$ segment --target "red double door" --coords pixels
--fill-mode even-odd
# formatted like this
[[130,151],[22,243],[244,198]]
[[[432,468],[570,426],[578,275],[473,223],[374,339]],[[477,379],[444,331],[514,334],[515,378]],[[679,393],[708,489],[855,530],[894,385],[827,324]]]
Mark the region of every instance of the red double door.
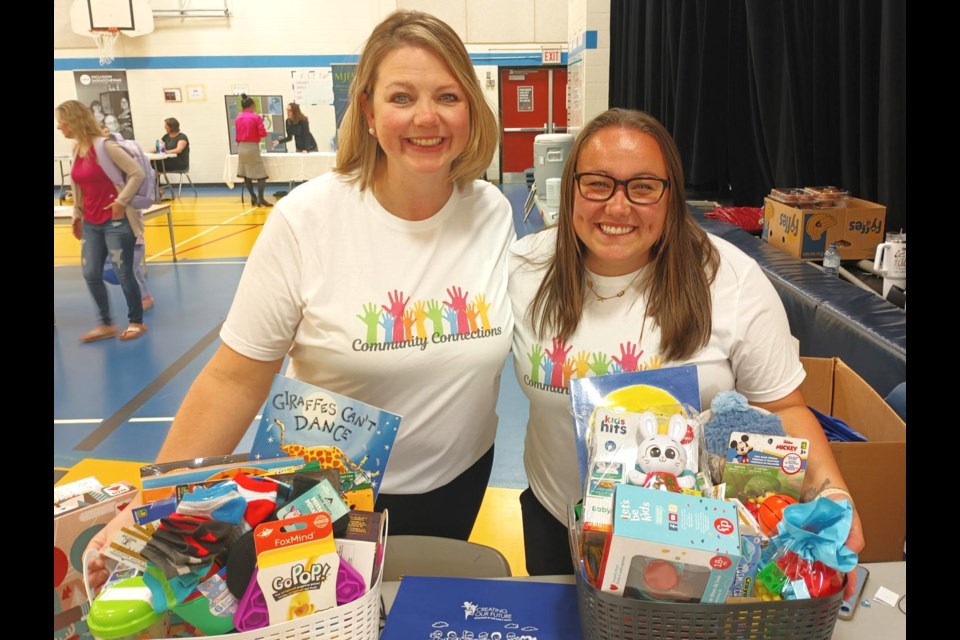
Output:
[[533,68],[500,68],[500,101],[502,134],[500,163],[502,183],[524,183],[524,170],[534,167],[533,151],[535,135],[547,133],[565,133],[567,125],[567,71],[565,67],[537,67]]

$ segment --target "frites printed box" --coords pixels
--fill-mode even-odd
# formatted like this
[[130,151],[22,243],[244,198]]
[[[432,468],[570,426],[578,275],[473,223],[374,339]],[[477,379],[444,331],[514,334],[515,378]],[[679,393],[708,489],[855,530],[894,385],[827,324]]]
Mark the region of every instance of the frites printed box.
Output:
[[790,255],[805,260],[820,260],[830,244],[836,242],[842,259],[874,259],[876,247],[884,238],[886,206],[855,198],[847,198],[845,207],[823,208],[804,207],[800,208],[767,197],[764,204],[764,227],[762,236],[769,244]]
[[735,576],[740,557],[740,540],[736,508],[732,503],[691,495],[621,484],[616,487],[613,528],[604,553],[598,585],[602,591],[637,599],[664,600],[694,603],[713,603],[724,602]]

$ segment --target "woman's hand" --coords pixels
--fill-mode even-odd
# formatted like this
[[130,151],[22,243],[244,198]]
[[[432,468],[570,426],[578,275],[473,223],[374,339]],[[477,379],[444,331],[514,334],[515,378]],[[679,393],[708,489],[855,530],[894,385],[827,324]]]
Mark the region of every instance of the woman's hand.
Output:
[[272,147],[275,148],[278,146],[279,142],[279,140],[273,140],[272,143]]
[[[865,545],[865,539],[859,514],[854,504],[853,516],[851,523],[851,527],[845,542],[845,546],[859,555]],[[855,594],[857,572],[854,570],[847,573],[847,583],[844,590],[844,599],[851,599]],[[849,496],[838,493],[826,497],[836,500],[849,500]]]
[[89,551],[97,551],[87,561],[87,572],[91,590],[95,591],[104,584],[109,576],[110,571],[101,553],[123,527],[131,527],[134,523],[132,512],[135,507],[140,505],[139,499],[136,500],[121,511],[102,529],[90,540],[84,552],[84,558]]
[[125,218],[126,214],[126,206],[115,200],[111,204],[104,208],[111,210],[111,216],[112,220],[121,220]]
[[73,218],[72,223],[72,232],[74,237],[78,240],[82,240],[82,218]]

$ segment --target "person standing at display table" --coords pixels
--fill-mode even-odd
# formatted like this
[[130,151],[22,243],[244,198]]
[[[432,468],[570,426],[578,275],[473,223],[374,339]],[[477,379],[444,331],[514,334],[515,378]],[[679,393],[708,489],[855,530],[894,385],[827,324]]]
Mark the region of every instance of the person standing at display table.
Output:
[[[262,117],[254,111],[255,101],[244,93],[241,97],[242,112],[235,118],[236,139],[238,146],[238,161],[237,176],[244,178],[244,183],[251,197],[251,204],[255,207],[273,205],[265,201],[264,195],[265,185],[268,174],[260,153],[259,143],[267,134]],[[257,190],[255,194],[253,183],[253,179],[257,179]]]
[[[103,278],[105,260],[110,254],[128,309],[129,326],[119,335],[121,340],[135,339],[148,331],[143,322],[143,307],[140,290],[133,269],[136,238],[143,235],[142,213],[128,204],[145,178],[144,170],[109,136],[105,136],[92,111],[79,101],[69,100],[56,108],[57,127],[65,137],[76,141],[71,177],[75,191],[72,226],[73,235],[82,242],[82,266],[84,278],[98,309],[101,323],[80,338],[85,343],[116,337],[118,328],[112,322],[108,293]],[[126,182],[119,192],[98,162],[95,145],[98,138],[104,138],[102,149],[125,176]]]
[[317,144],[309,129],[309,122],[307,116],[303,114],[298,104],[294,103],[289,103],[287,109],[287,113],[286,125],[287,137],[280,139],[276,139],[271,143],[274,148],[278,146],[281,142],[285,143],[289,143],[292,137],[295,141],[295,147],[297,152],[316,152],[318,148]]
[[[381,483],[376,510],[390,509],[390,534],[416,534],[468,539],[478,514],[492,467],[500,374],[510,347],[513,319],[507,294],[506,255],[515,237],[511,205],[497,188],[480,178],[489,165],[498,142],[498,126],[466,50],[453,29],[430,14],[398,10],[375,28],[361,53],[342,125],[336,170],[306,182],[278,202],[252,250],[231,309],[221,331],[222,344],[191,387],[157,458],[158,462],[232,453],[259,411],[286,356],[291,359],[285,374],[400,414],[403,419]],[[100,549],[133,510],[128,508],[91,541],[91,548]],[[91,563],[95,585],[107,577],[102,566]]]
[[164,118],[164,134],[161,138],[166,154],[171,157],[164,158],[164,166],[167,171],[185,171],[189,169],[189,156],[190,150],[188,137],[180,131],[180,122],[174,117]]
[[[568,506],[583,498],[566,383],[569,377],[693,364],[698,368],[701,405],[707,407],[718,392],[735,388],[754,405],[780,415],[786,433],[811,441],[802,499],[810,501],[819,495],[852,500],[820,426],[798,389],[805,376],[781,300],[757,263],[730,243],[703,231],[686,208],[681,160],[673,139],[660,123],[644,112],[611,108],[586,125],[576,139],[563,171],[558,225],[525,237],[511,249],[509,261],[510,295],[516,320],[513,347],[516,375],[531,404],[523,457],[529,486],[521,495],[527,571],[532,575],[573,573],[566,526]],[[855,512],[847,546],[857,553],[865,546],[859,517]],[[540,375],[541,364],[553,362],[551,378]]]

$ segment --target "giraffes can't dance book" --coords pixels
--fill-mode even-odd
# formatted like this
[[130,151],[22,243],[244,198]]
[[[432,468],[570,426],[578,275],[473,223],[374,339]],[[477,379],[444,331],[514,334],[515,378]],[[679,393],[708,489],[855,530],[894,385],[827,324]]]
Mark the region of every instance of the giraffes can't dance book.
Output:
[[333,468],[339,471],[342,479],[353,477],[352,489],[370,485],[376,497],[401,421],[401,415],[293,378],[277,375],[272,385],[250,453],[251,461],[294,456],[302,457],[307,463],[315,461],[323,468]]

